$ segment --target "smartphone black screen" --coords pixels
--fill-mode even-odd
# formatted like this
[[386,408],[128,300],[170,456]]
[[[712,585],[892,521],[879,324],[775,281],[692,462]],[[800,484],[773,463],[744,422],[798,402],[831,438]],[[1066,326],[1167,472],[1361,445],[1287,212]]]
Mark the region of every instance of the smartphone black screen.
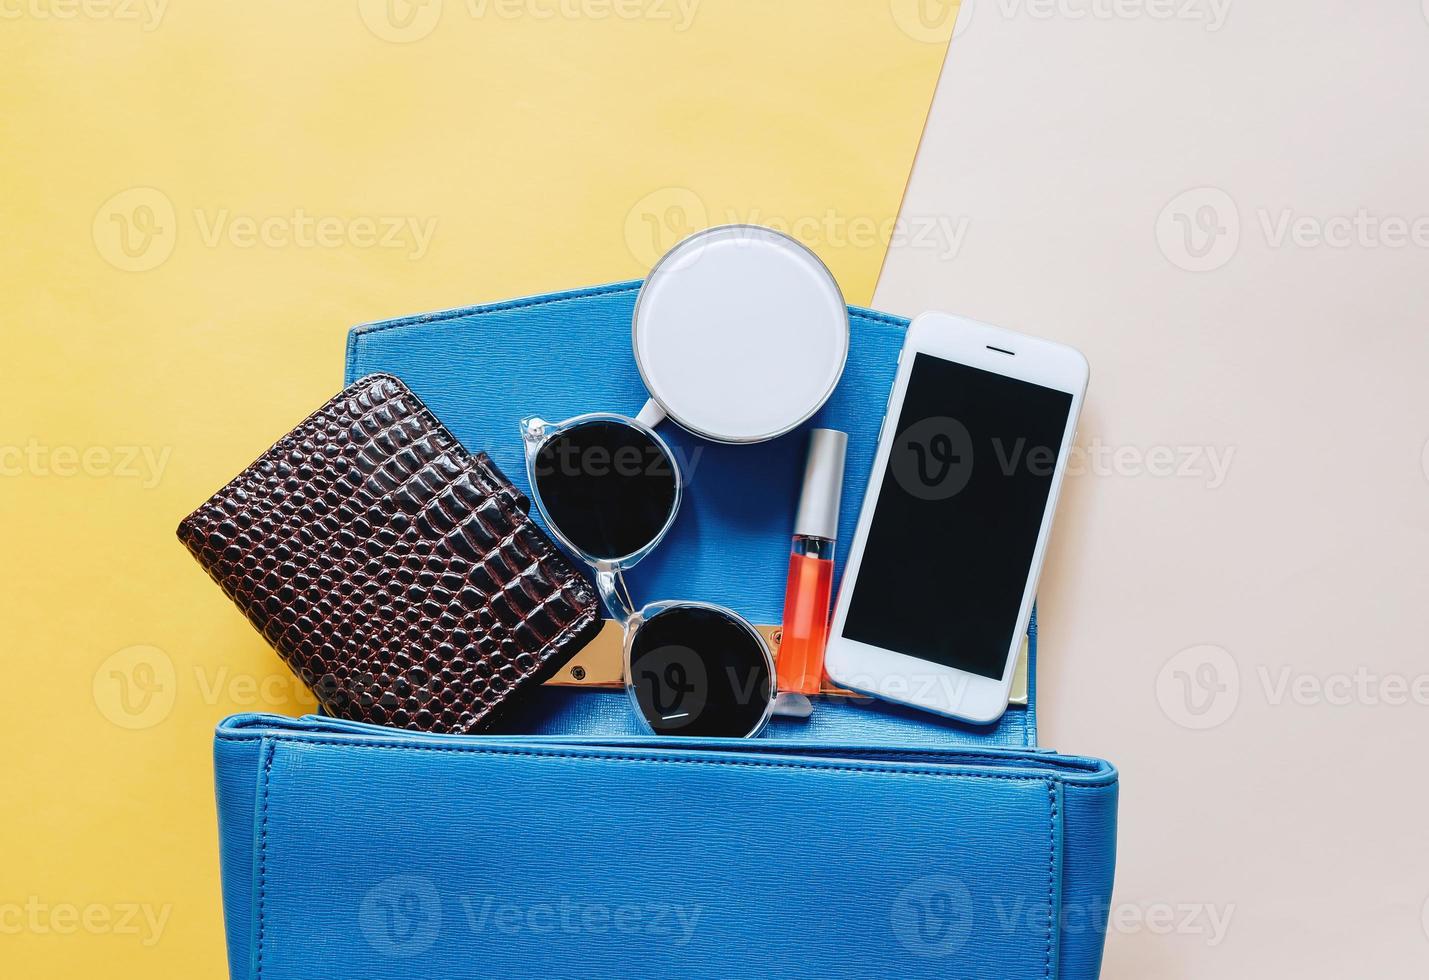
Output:
[[896,432],[843,629],[844,638],[995,679],[1002,678],[1072,402],[1072,394],[919,353],[913,363],[901,413],[887,422]]

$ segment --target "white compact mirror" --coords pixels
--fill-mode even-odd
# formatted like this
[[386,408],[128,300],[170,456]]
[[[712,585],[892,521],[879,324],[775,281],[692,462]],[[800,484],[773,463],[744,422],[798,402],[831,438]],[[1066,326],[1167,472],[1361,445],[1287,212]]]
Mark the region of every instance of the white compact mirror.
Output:
[[650,398],[638,418],[651,427],[668,417],[694,434],[720,443],[749,443],[771,439],[788,432],[812,417],[836,387],[849,351],[849,321],[843,295],[829,270],[811,250],[789,236],[765,227],[728,224],[701,231],[683,240],[656,264],[638,294],[633,319],[633,353]]

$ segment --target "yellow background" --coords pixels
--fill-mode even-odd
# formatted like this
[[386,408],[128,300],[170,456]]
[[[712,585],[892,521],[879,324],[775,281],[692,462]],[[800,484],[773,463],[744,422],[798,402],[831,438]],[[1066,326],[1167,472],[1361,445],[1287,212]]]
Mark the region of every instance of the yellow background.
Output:
[[932,0],[684,0],[418,0],[330,3],[165,3],[153,0],[6,0],[0,7],[3,342],[0,355],[0,507],[5,535],[0,600],[7,640],[0,694],[7,780],[0,826],[0,974],[15,977],[221,977],[224,968],[210,762],[211,725],[234,710],[303,711],[312,702],[173,538],[178,520],[340,386],[346,329],[366,320],[641,275],[661,250],[693,227],[735,220],[789,227],[828,261],[852,303],[870,299],[957,8]]

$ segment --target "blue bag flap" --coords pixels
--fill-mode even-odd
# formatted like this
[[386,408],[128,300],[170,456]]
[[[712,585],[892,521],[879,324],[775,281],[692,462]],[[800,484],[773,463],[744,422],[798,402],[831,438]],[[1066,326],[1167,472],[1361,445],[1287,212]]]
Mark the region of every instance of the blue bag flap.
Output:
[[1021,750],[884,750],[766,742],[425,736],[320,718],[293,719],[253,715],[228,718],[216,739],[226,918],[233,980],[305,980],[312,977],[395,980],[409,977],[948,976],[1040,980],[1096,977],[1114,863],[1116,772],[1104,762]]
[[[518,421],[532,414],[554,422],[592,411],[636,414],[647,398],[631,349],[631,321],[639,280],[366,324],[351,330],[347,351],[347,383],[379,370],[401,378],[470,451],[484,450],[513,482],[529,493]],[[661,545],[626,576],[637,604],[666,599],[696,599],[727,605],[760,625],[781,621],[791,535],[810,426],[840,429],[849,433],[836,565],[841,573],[853,535],[908,320],[850,306],[851,341],[846,370],[830,400],[810,422],[784,437],[756,445],[728,446],[701,440],[668,421],[660,426],[684,470],[688,488],[676,524]],[[1013,707],[993,726],[968,726],[882,705],[820,704],[821,720],[844,732],[893,727],[905,741],[908,729],[918,729],[923,738],[1035,746],[1035,627],[1029,631],[1029,705]],[[606,733],[630,712],[620,696],[562,690],[536,698],[543,710],[524,716],[525,732],[593,731]],[[771,727],[772,737],[800,737],[800,727],[782,722]]]

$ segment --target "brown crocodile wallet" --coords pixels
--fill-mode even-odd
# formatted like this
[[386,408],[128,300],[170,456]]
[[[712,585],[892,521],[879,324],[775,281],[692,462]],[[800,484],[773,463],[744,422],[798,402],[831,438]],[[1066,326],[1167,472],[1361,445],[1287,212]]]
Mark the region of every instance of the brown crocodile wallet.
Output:
[[401,380],[376,373],[354,383],[307,419],[180,524],[177,536],[333,716],[422,731],[469,732],[486,727],[511,695],[552,675],[600,630],[595,593],[528,516],[528,501],[483,454],[470,455]]

